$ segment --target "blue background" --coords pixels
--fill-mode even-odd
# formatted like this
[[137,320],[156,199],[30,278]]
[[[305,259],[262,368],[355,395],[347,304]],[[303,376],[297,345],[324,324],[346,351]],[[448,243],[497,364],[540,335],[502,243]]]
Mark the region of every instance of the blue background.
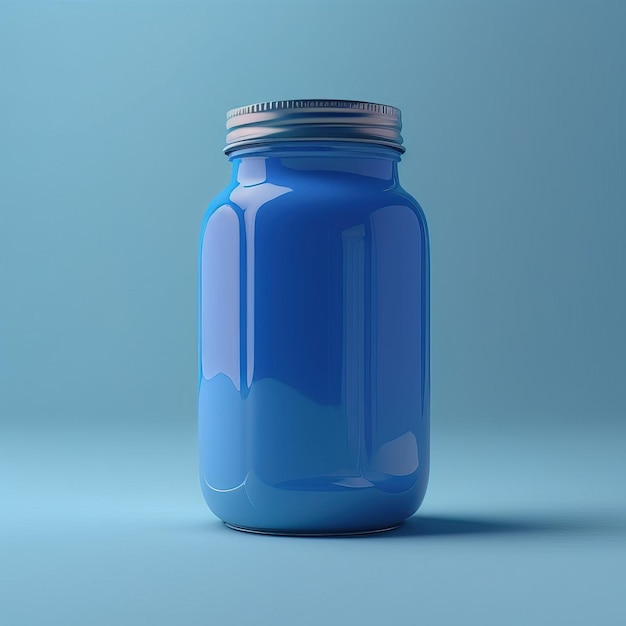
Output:
[[[305,2],[12,2],[0,3],[0,620],[4,624],[76,623],[397,624],[623,624],[626,620],[623,580],[626,568],[626,383],[626,3],[620,0],[578,1]],[[299,540],[240,535],[224,529],[205,507],[198,486],[195,449],[197,237],[204,208],[229,178],[229,165],[223,154],[226,109],[258,101],[308,97],[363,99],[401,107],[407,152],[399,169],[403,185],[419,199],[429,219],[432,245],[432,380],[433,466],[429,492],[420,513],[399,532],[368,539]]]

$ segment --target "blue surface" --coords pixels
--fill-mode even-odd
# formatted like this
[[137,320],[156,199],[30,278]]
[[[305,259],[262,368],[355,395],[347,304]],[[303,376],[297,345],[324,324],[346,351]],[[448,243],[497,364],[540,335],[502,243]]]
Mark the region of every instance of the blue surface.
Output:
[[4,625],[145,623],[268,624],[349,624],[411,623],[527,626],[566,623],[572,626],[595,624],[620,626],[626,619],[623,585],[626,556],[626,509],[623,492],[626,470],[623,448],[626,429],[542,429],[542,437],[522,425],[503,434],[469,427],[447,432],[433,422],[433,462],[429,492],[418,514],[397,532],[361,538],[319,539],[259,536],[232,531],[210,515],[198,490],[194,425],[151,433],[136,429],[76,429],[70,434],[51,428],[7,432],[0,443],[0,472],[11,480],[3,490],[0,575],[0,620]]
[[[503,625],[626,624],[623,594],[626,379],[626,175],[626,4],[621,0],[431,2],[354,0],[305,2],[121,2],[3,1],[0,7],[0,621],[5,625],[210,622],[239,624],[400,623]],[[366,539],[316,541],[250,537],[227,530],[209,513],[198,490],[196,445],[198,225],[209,200],[228,183],[229,165],[222,153],[225,111],[242,103],[314,95],[391,102],[403,109],[406,152],[399,169],[401,180],[426,209],[432,244],[432,474],[419,525],[429,532]]]
[[416,201],[401,188],[397,175],[398,151],[364,144],[303,142],[234,152],[231,185],[214,199],[205,216],[200,239],[200,315],[199,455],[202,491],[213,512],[232,525],[260,530],[314,533],[358,532],[393,527],[414,513],[423,499],[428,478],[429,449],[428,240],[425,216]]

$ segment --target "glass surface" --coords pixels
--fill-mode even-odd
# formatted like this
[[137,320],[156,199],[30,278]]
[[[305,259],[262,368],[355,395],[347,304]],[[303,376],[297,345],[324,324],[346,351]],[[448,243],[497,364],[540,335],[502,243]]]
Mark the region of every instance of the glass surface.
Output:
[[425,493],[429,461],[429,374],[428,235],[420,205],[399,186],[397,175],[398,152],[382,147],[340,143],[298,143],[232,153],[233,177],[228,188],[211,204],[204,219],[200,243],[200,326],[199,447],[201,482],[205,499],[216,515],[233,526],[260,530],[315,533],[352,532],[381,529],[398,524],[416,511]]

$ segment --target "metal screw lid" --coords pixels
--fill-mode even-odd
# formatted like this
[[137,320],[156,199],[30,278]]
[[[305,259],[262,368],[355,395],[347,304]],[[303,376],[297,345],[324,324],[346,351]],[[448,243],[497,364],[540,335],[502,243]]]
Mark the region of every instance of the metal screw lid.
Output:
[[406,150],[402,147],[401,126],[401,113],[399,109],[391,106],[362,101],[311,99],[309,100],[287,100],[259,103],[233,109],[227,113],[227,144],[223,151],[227,154],[238,149],[278,142],[305,140],[310,141],[343,141],[371,143],[391,147],[402,153]]

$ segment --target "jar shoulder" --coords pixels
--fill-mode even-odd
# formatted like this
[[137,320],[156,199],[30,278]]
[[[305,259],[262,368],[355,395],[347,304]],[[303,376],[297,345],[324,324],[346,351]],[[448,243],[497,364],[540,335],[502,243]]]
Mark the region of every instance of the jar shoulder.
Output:
[[267,182],[253,186],[231,185],[222,190],[210,203],[205,214],[205,219],[222,206],[227,205],[237,212],[251,212],[298,209],[304,212],[308,210],[316,210],[323,214],[325,209],[340,210],[349,208],[369,212],[388,206],[405,206],[417,214],[421,219],[425,219],[423,210],[417,199],[398,184],[388,188],[371,185],[328,185],[288,186]]
[[401,198],[406,204],[404,205],[412,209],[422,223],[427,234],[428,231],[427,220],[423,209],[421,205],[413,195],[408,192],[402,187],[398,185],[394,191],[395,196],[400,200]]
[[229,223],[235,229],[238,222],[240,229],[261,228],[265,231],[306,228],[340,230],[360,224],[371,224],[374,219],[378,225],[389,223],[395,228],[409,228],[413,233],[416,224],[428,248],[429,233],[425,215],[418,201],[398,183],[388,187],[378,184],[329,184],[289,185],[266,181],[262,183],[248,186],[232,184],[223,189],[209,204],[202,223],[201,239],[212,216],[216,218],[215,228],[222,229]]
[[211,199],[203,215],[203,227],[205,226],[207,221],[210,217],[213,214],[220,208],[224,206],[229,206],[234,209],[230,197],[233,187],[231,184],[220,191],[220,192]]

